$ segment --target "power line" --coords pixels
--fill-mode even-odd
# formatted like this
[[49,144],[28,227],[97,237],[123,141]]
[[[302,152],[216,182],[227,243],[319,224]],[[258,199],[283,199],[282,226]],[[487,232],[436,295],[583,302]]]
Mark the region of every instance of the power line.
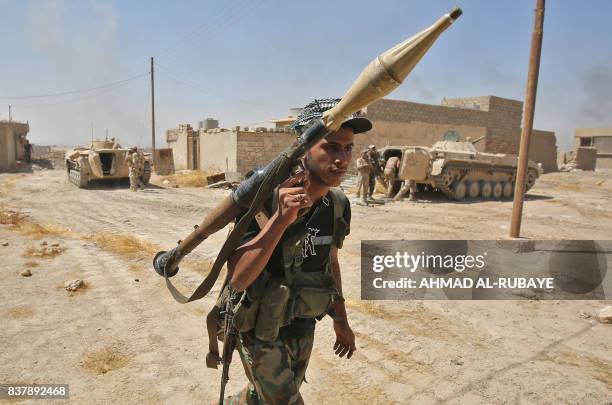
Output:
[[149,112],[149,106],[151,95],[151,89],[149,88],[148,87],[147,98],[145,105],[145,111],[143,120],[141,126],[140,137],[139,135],[138,145],[141,145],[142,139],[144,135],[145,128],[145,124],[147,120]]
[[[214,92],[209,89],[205,87],[190,81],[183,79],[173,71],[155,61],[155,65],[162,69],[162,71],[166,76],[175,81],[202,93],[209,95],[213,95]],[[218,94],[215,96],[227,99],[232,100],[246,104],[259,107],[277,109],[282,109],[286,107],[275,106],[263,104],[240,98],[224,96]]]
[[[78,102],[95,98],[102,95],[106,94],[130,83],[137,78],[133,78],[128,81],[123,81],[110,87],[105,87],[100,89],[93,94],[83,95],[77,97],[62,99],[58,101],[54,100],[47,100],[43,102],[36,104],[28,103],[16,104],[12,104],[13,107],[17,107],[23,109],[27,109],[58,105],[69,104],[74,102]],[[138,78],[144,76],[140,74]]]
[[180,40],[172,46],[167,46],[158,54],[157,59],[175,54],[180,48],[185,48],[187,43],[191,42],[196,39],[213,26],[218,25],[223,20],[232,14],[231,9],[232,3],[229,1],[224,3],[218,15],[206,23],[196,27],[185,36],[183,40]]
[[236,7],[232,10],[232,3],[228,1],[225,8],[219,14],[216,19],[211,20],[209,24],[200,26],[199,28],[191,32],[181,43],[174,47],[165,49],[156,59],[170,59],[171,56],[180,54],[180,51],[189,47],[193,49],[195,45],[199,43],[204,37],[210,39],[212,33],[229,25],[236,22],[246,14],[256,8],[264,0],[256,0],[248,7],[249,0],[242,0],[236,3]]
[[44,98],[62,96],[74,94],[83,93],[99,90],[111,87],[118,86],[137,79],[144,76],[149,75],[149,71],[129,78],[108,83],[98,86],[84,89],[68,91],[63,92],[40,95],[16,96],[6,96],[0,97],[0,99],[21,99]]

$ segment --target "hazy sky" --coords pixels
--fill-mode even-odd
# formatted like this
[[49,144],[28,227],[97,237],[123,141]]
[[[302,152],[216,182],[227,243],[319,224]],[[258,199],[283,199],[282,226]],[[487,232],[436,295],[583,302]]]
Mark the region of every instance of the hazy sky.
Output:
[[[0,118],[7,119],[9,103],[13,105],[13,119],[30,121],[30,139],[37,144],[84,145],[89,139],[93,122],[95,136],[104,136],[105,130],[126,144],[150,145],[149,56],[156,57],[156,117],[157,145],[165,145],[165,130],[184,122],[195,124],[206,117],[219,118],[221,126],[264,124],[267,120],[286,116],[290,107],[302,106],[316,97],[340,97],[367,63],[381,52],[426,27],[457,4],[465,14],[442,35],[404,84],[388,97],[438,105],[443,97],[491,95],[523,100],[525,89],[535,0],[486,0],[316,1],[244,0],[202,1],[0,0],[3,19],[0,29]],[[535,128],[556,131],[560,149],[569,149],[575,127],[612,126],[612,0],[549,0],[547,4]],[[97,90],[51,97],[17,98],[53,94],[93,88]],[[130,78],[109,87],[105,85]]]

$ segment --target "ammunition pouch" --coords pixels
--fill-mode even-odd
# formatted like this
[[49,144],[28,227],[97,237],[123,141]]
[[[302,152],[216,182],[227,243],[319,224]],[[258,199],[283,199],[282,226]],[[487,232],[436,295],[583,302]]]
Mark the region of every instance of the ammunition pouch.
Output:
[[292,302],[291,312],[294,318],[315,318],[320,319],[327,314],[338,295],[337,289],[309,287],[304,287],[296,289]]
[[[333,317],[332,304],[340,299],[331,270],[330,259],[317,271],[306,271],[302,270],[303,258],[303,243],[306,236],[303,232],[293,232],[288,229],[286,237],[282,242],[283,272],[284,277],[272,276],[270,270],[264,270],[260,275],[242,294],[239,301],[234,307],[233,322],[236,329],[243,333],[253,330],[256,338],[263,341],[272,341],[278,338],[280,328],[290,324],[295,318],[308,318],[320,320],[327,314]],[[347,203],[346,198],[340,191],[333,190],[332,197],[334,208],[333,245],[340,248],[348,226],[343,217],[344,208]]]

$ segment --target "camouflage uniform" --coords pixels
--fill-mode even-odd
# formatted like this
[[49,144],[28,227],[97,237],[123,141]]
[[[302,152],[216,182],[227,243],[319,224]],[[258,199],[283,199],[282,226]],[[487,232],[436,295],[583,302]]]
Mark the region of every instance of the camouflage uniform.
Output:
[[359,174],[358,178],[358,182],[357,197],[359,198],[362,191],[363,195],[363,200],[366,201],[368,196],[372,194],[369,190],[370,184],[370,176],[372,169],[372,167],[368,160],[364,157],[365,153],[362,157],[358,158],[356,162],[356,166]]
[[393,197],[393,188],[396,181],[399,167],[399,163],[400,161],[399,157],[392,157],[387,160],[384,170],[384,173],[387,179],[387,191],[386,196],[389,198]]
[[368,152],[368,159],[370,164],[372,168],[369,177],[369,196],[371,199],[375,190],[377,178],[386,187],[386,179],[382,175],[382,171],[380,165],[380,153],[376,149],[374,145],[370,145]]
[[[245,372],[250,382],[248,386],[236,394],[224,400],[224,404],[246,404],[250,405],[271,404],[303,404],[304,402],[299,392],[300,386],[305,379],[305,375],[314,342],[314,332],[299,337],[280,336],[276,341],[267,342],[256,339],[252,332],[241,333],[239,351]],[[266,399],[266,402],[259,398],[257,392],[261,392]]]
[[401,200],[405,195],[409,193],[409,197],[408,200],[411,201],[416,201],[416,191],[417,193],[416,181],[412,180],[407,180],[399,191],[394,198],[394,200]]
[[[313,347],[316,324],[315,318],[297,317],[278,329],[275,337],[267,339],[258,333],[260,323],[270,320],[271,314],[262,311],[265,303],[260,301],[255,327],[239,333],[237,346],[249,384],[244,389],[232,396],[224,398],[224,404],[304,404],[299,391],[304,379]],[[322,271],[329,272],[332,248],[341,249],[345,237],[350,231],[350,205],[345,196],[339,205],[331,190],[310,212],[296,221],[282,237],[264,271],[245,291],[246,296],[253,298],[265,288],[268,295],[276,290],[267,290],[273,280],[282,280],[286,284],[287,274],[298,277],[297,269],[303,269],[309,279]],[[260,232],[257,223],[251,224],[243,240],[248,241]],[[272,205],[276,198],[270,198],[265,205],[267,211],[272,212]],[[238,312],[235,308],[234,323],[239,317]],[[300,259],[300,266],[293,263],[296,258]],[[237,329],[241,329],[242,322],[238,320]],[[328,288],[325,283],[320,285],[323,289]],[[293,243],[297,237],[299,243]],[[288,268],[284,266],[292,262]]]
[[144,170],[143,161],[144,160],[142,154],[138,152],[131,152],[126,158],[129,168],[130,190],[135,192],[140,187],[144,188],[141,178],[142,171]]

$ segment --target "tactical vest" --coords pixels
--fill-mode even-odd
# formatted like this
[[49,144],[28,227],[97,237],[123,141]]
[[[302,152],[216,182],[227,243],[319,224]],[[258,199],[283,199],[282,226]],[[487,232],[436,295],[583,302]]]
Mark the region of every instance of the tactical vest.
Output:
[[[283,277],[278,277],[265,269],[255,282],[244,291],[234,309],[234,325],[239,332],[254,330],[255,338],[265,341],[274,341],[278,336],[279,329],[297,318],[313,318],[320,319],[331,312],[331,305],[340,298],[331,269],[331,250],[323,266],[315,271],[303,271],[303,247],[306,230],[283,238],[281,247],[283,266]],[[348,225],[345,221],[343,215],[348,199],[340,189],[330,188],[333,210],[332,245],[340,248]]]

